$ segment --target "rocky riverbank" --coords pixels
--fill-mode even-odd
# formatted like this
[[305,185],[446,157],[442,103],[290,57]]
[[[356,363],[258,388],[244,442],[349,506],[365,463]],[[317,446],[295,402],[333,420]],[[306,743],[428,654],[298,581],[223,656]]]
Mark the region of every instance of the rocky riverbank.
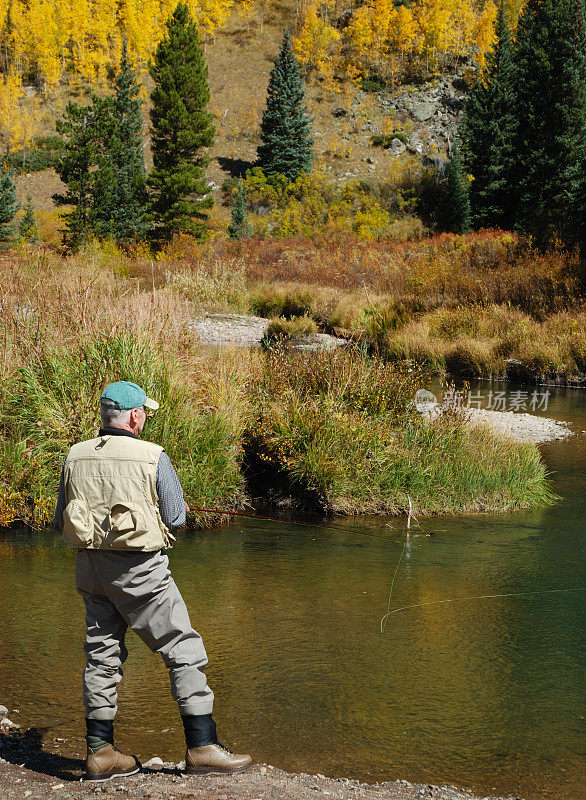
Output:
[[[485,425],[494,432],[508,437],[520,442],[530,442],[537,444],[564,439],[573,434],[565,422],[528,413],[471,408],[462,410],[467,416],[470,425]],[[193,319],[190,326],[202,344],[212,346],[259,347],[270,323],[268,319],[250,315],[228,314],[204,314]],[[344,339],[324,334],[317,333],[298,340],[292,345],[298,349],[332,349],[348,344]],[[441,412],[441,404],[436,403],[426,408],[426,415],[433,417]]]
[[79,754],[68,754],[68,744],[61,739],[43,739],[38,729],[30,729],[23,733],[10,731],[4,725],[0,734],[0,797],[4,800],[79,800],[107,795],[150,800],[178,800],[182,798],[194,800],[314,800],[320,797],[337,800],[505,800],[496,797],[484,798],[453,786],[440,786],[416,784],[401,780],[371,785],[347,778],[332,779],[320,774],[288,773],[271,765],[256,764],[244,774],[228,776],[187,776],[182,771],[183,763],[164,762],[156,757],[145,763],[141,772],[135,775],[98,784],[82,781],[83,762]]
[[[550,418],[542,417],[533,414],[509,411],[499,411],[464,407],[461,411],[470,427],[481,425],[487,427],[495,433],[522,443],[530,442],[534,444],[541,444],[561,440],[573,435],[568,423]],[[429,418],[434,418],[443,411],[440,403],[434,403],[424,410],[423,414]]]

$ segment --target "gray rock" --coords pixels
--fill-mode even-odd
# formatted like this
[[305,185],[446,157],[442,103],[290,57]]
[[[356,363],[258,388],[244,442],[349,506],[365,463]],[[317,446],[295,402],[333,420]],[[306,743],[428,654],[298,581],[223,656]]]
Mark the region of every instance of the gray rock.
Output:
[[406,146],[401,140],[397,138],[393,138],[389,147],[386,151],[392,156],[396,156],[400,155],[405,152]]
[[409,135],[407,139],[408,147],[412,148],[413,151],[420,154],[423,152],[423,143],[417,133],[412,133],[414,134]]
[[8,714],[8,710],[5,706],[1,705],[0,706],[0,717],[2,718],[7,716]]
[[320,333],[316,333],[298,340],[292,343],[292,349],[310,351],[323,349],[327,350],[331,350],[348,345],[347,341],[343,339],[326,334]]
[[411,104],[411,113],[416,120],[423,122],[431,118],[435,113],[437,109],[436,105],[434,103],[425,101],[417,101]]

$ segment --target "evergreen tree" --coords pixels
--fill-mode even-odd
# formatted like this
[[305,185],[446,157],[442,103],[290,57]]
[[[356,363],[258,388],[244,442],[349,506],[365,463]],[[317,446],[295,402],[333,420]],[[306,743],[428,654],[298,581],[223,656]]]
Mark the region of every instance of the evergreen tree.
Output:
[[571,157],[565,175],[566,197],[561,197],[561,202],[566,204],[565,224],[561,231],[563,239],[570,244],[580,246],[583,257],[583,263],[586,264],[586,4],[577,4],[574,31],[577,56],[574,62],[573,76],[574,82],[574,93],[578,107],[582,106],[581,125],[577,122],[570,127],[568,134]]
[[451,150],[450,158],[446,170],[444,196],[444,213],[447,230],[462,234],[470,232],[471,228],[471,217],[470,202],[467,176],[463,172],[462,164],[458,142],[454,141]]
[[515,102],[513,52],[510,29],[506,19],[505,0],[501,0],[495,30],[495,43],[487,58],[486,69],[470,92],[461,129],[464,162],[467,170],[473,177],[470,189],[470,201],[474,227],[494,227],[511,228],[513,223],[514,187],[511,178],[513,147],[516,124],[514,109]]
[[34,243],[38,241],[38,229],[31,196],[29,193],[24,208],[24,212],[19,224],[19,230],[20,238],[27,242]]
[[565,241],[572,245],[579,245],[583,258],[583,262],[586,266],[586,123],[585,121],[581,144],[577,147],[574,163],[567,169],[567,220],[566,225],[562,232]]
[[267,103],[261,123],[261,145],[258,149],[258,163],[266,175],[283,174],[291,181],[295,180],[302,171],[309,172],[311,168],[313,143],[310,126],[310,118],[304,106],[305,91],[298,64],[292,49],[290,31],[286,29],[281,49],[270,75],[267,94]]
[[539,245],[547,245],[555,236],[569,229],[568,181],[574,174],[574,197],[579,183],[579,160],[586,112],[585,101],[584,0],[528,0],[519,20],[516,45],[515,64],[517,131],[515,139],[513,179],[520,189],[516,215],[516,227],[522,232],[532,234]]
[[155,86],[151,96],[151,106],[153,169],[148,178],[148,185],[151,191],[151,210],[155,226],[153,233],[156,238],[169,241],[175,232],[183,231],[199,237],[203,237],[209,208],[214,204],[206,180],[204,171],[210,159],[200,150],[214,143],[214,131],[211,114],[205,110],[209,100],[208,73],[196,26],[186,5],[180,2],[167,22],[167,33],[158,46],[149,70]]
[[101,133],[104,140],[98,143],[97,168],[94,178],[91,224],[93,231],[98,238],[110,237],[121,242],[140,238],[145,235],[147,228],[147,209],[146,175],[143,149],[141,103],[139,96],[140,89],[135,77],[132,65],[128,57],[126,41],[124,39],[120,68],[115,83],[115,95],[102,103]]
[[230,239],[235,239],[246,238],[250,236],[251,230],[246,214],[246,195],[244,185],[242,181],[240,181],[232,203],[231,212],[231,222],[228,228],[228,234]]
[[4,165],[0,165],[0,248],[6,248],[14,241],[14,218],[19,206],[17,200],[15,183],[10,172]]
[[63,244],[69,249],[76,251],[92,237],[93,232],[91,215],[93,208],[97,143],[101,140],[100,131],[104,117],[111,123],[111,118],[105,108],[105,101],[100,102],[95,99],[91,105],[79,106],[74,103],[69,103],[62,119],[57,121],[57,130],[63,139],[63,154],[56,168],[57,173],[66,187],[66,193],[53,195],[53,199],[58,206],[72,207],[62,215],[65,225],[62,235]]

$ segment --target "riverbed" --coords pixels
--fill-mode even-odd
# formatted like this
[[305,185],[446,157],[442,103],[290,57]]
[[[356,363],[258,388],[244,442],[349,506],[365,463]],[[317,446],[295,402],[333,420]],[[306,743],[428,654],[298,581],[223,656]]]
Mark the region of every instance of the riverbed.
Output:
[[[545,510],[505,515],[423,519],[407,533],[405,519],[358,518],[329,520],[349,530],[328,529],[328,521],[306,516],[296,524],[258,520],[182,537],[170,555],[172,570],[209,652],[208,678],[216,693],[216,715],[221,738],[233,747],[286,770],[355,778],[369,783],[400,778],[423,783],[453,783],[486,794],[515,794],[525,798],[586,798],[584,786],[584,564],[586,485],[583,469],[586,444],[586,394],[582,390],[552,389],[544,415],[569,421],[578,436],[541,446],[561,502]],[[74,556],[56,536],[15,530],[0,535],[0,703],[21,712],[13,717],[20,725],[42,728],[48,742],[83,740],[80,676],[83,665],[83,607],[73,588]],[[129,633],[129,655],[121,688],[117,741],[145,760],[154,755],[177,762],[183,757],[180,719],[169,695],[167,674],[159,660]],[[390,608],[417,606],[389,615],[383,634],[380,623],[388,608],[390,586],[399,560]]]

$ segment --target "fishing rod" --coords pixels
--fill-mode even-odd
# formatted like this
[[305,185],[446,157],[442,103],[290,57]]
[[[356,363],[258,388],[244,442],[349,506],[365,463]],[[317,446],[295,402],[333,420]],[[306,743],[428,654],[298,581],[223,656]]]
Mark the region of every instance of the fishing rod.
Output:
[[190,506],[189,511],[193,512],[208,513],[220,515],[228,515],[262,520],[275,521],[284,524],[290,524],[329,529],[371,537],[380,539],[384,541],[391,541],[390,537],[381,536],[377,534],[362,530],[335,525],[326,525],[319,523],[315,523],[284,519],[268,516],[224,509],[200,508]]

